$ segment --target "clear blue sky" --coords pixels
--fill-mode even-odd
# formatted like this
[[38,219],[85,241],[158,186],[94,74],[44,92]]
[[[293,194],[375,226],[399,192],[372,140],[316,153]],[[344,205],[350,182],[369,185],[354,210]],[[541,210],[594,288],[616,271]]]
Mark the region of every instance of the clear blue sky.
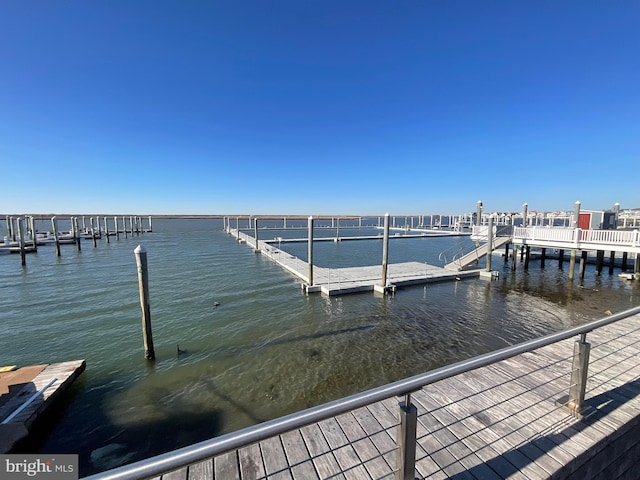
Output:
[[0,5],[0,212],[183,214],[249,213],[254,214],[424,214],[473,212],[479,199],[488,211],[519,211],[523,202],[536,211],[572,210],[576,199],[587,209],[640,207],[640,3],[636,1],[361,1],[263,1],[5,0]]

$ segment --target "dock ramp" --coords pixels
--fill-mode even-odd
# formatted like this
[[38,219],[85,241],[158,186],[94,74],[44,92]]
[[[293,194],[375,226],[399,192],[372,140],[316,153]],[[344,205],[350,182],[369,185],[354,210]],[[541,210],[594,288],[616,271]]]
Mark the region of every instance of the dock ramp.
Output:
[[[472,263],[486,255],[488,248],[488,243],[485,243],[472,251],[460,257],[445,265],[445,269],[457,271],[461,270]],[[496,237],[493,241],[493,248],[494,250],[511,241],[511,237]]]

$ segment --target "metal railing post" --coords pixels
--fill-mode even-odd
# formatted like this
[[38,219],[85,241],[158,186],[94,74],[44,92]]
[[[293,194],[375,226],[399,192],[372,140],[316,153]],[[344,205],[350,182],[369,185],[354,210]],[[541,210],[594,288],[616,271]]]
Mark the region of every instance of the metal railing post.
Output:
[[411,402],[411,394],[407,393],[404,401],[399,403],[400,424],[398,430],[397,442],[398,446],[396,480],[415,480],[415,474],[416,440],[417,424],[417,408]]
[[569,410],[572,415],[581,419],[587,417],[587,411],[584,407],[584,403],[587,379],[590,350],[590,344],[586,340],[586,333],[582,333],[579,340],[574,343],[574,352],[570,383],[569,394],[560,398],[556,403]]

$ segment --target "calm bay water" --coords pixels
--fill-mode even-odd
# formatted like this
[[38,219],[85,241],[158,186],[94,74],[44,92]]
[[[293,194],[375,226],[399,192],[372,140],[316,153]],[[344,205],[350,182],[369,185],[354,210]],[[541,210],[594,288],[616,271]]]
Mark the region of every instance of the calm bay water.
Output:
[[[137,460],[453,362],[604,316],[606,309],[615,312],[640,305],[640,288],[604,271],[600,278],[589,265],[583,286],[569,279],[553,260],[542,271],[534,260],[526,273],[520,263],[515,274],[496,256],[492,266],[501,272],[498,281],[472,280],[400,289],[392,298],[367,293],[331,298],[301,293],[299,281],[223,232],[221,220],[154,220],[154,233],[99,243],[97,248],[85,240],[81,254],[72,245],[63,245],[61,258],[50,245],[27,257],[27,267],[22,269],[18,255],[0,255],[0,365],[24,365],[86,359],[88,367],[45,432],[26,447],[37,451],[80,454],[81,476]],[[390,242],[390,262],[417,261],[440,265],[472,242],[468,237],[396,239]],[[314,263],[329,267],[380,264],[382,240],[350,242],[319,242],[314,248]],[[133,248],[142,243],[148,251],[152,323],[157,361],[144,362],[136,268]],[[260,239],[307,236],[305,230],[260,230]],[[306,243],[282,244],[281,248],[305,259]],[[340,236],[381,233],[377,229],[358,230],[341,227]],[[335,236],[335,229],[318,229],[316,237]]]

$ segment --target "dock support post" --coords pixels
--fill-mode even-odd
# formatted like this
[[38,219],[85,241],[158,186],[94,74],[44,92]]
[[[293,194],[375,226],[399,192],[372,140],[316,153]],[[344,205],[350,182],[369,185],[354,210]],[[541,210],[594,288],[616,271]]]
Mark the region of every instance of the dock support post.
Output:
[[488,220],[488,240],[487,244],[486,263],[486,271],[491,272],[492,255],[493,247],[493,226],[494,220],[492,215]]
[[35,251],[37,251],[37,238],[35,226],[35,220],[33,216],[29,216],[29,224],[32,236],[32,246]]
[[398,445],[396,471],[396,480],[414,480],[415,476],[415,468],[417,421],[417,407],[411,403],[411,396],[409,392],[406,396],[404,401],[399,403],[400,424],[398,428],[397,445]]
[[[580,201],[576,201],[574,207],[574,211],[572,225],[573,228],[576,229],[576,235],[575,242],[579,241],[580,237],[579,222],[581,203]],[[573,280],[574,276],[575,265],[576,259],[576,249],[572,249],[570,253],[570,262],[568,276],[569,280]]]
[[19,242],[20,253],[21,261],[21,265],[24,266],[26,265],[25,238],[25,226],[24,221],[22,217],[18,217],[16,223],[17,227],[17,231]]
[[125,239],[129,238],[128,237],[127,229],[126,224],[126,217],[124,216],[122,216],[123,226],[123,231]]
[[564,249],[560,249],[559,252],[558,263],[558,267],[561,271],[563,267],[564,257]]
[[573,249],[570,252],[570,257],[569,266],[568,277],[569,281],[574,279],[574,275],[576,260],[576,251],[577,250]]
[[149,302],[148,271],[146,249],[139,244],[134,251],[137,266],[139,286],[140,298],[142,313],[142,324],[144,347],[144,358],[147,360],[155,360],[155,355],[152,334],[150,308]]
[[603,270],[604,258],[604,251],[602,250],[597,250],[596,257],[596,274],[597,276],[601,276],[602,268]]
[[[8,216],[10,215],[6,215],[5,218],[7,235],[7,239],[10,241],[13,240],[12,231],[13,230],[12,223],[12,217],[10,217]],[[10,219],[10,218],[11,218],[11,222]]]
[[[517,255],[518,246],[515,244],[513,245],[512,258],[512,268],[511,266],[512,271],[516,271]],[[524,248],[524,247],[525,246],[521,247]]]
[[542,248],[541,251],[541,261],[540,268],[543,269],[545,268],[546,252],[546,248]]
[[81,235],[79,235],[78,224],[78,217],[73,217],[73,225],[74,237],[75,239],[78,252],[82,251],[81,250]]
[[623,252],[622,259],[622,271],[624,272],[626,271],[628,267],[627,266],[628,252]]
[[93,241],[94,248],[95,247],[97,247],[96,237],[94,225],[94,220],[92,216],[90,219],[90,224],[91,234]]
[[608,270],[609,275],[613,275],[614,271],[615,257],[615,251],[611,250],[610,253],[609,259]]
[[308,219],[308,286],[313,286],[313,227],[314,221],[313,216],[309,216]]
[[54,235],[54,241],[55,245],[56,253],[57,256],[61,256],[60,244],[59,239],[57,227],[57,219],[54,215],[51,219],[53,235]]
[[114,216],[114,225],[116,240],[119,241],[119,232],[118,221],[118,217],[116,216]]
[[387,284],[388,257],[389,230],[389,213],[385,213],[384,218],[384,225],[383,248],[382,269],[381,282],[381,286],[384,288]]
[[508,241],[505,245],[505,254],[504,252],[505,263],[508,262],[509,254],[509,250],[510,244]]
[[587,256],[587,251],[583,250],[582,252],[581,250],[581,255],[579,267],[579,278],[582,282],[584,279],[586,266]]
[[106,215],[104,218],[104,226],[107,243],[110,243],[109,235],[108,218]]
[[258,253],[260,252],[259,248],[258,229],[258,220],[257,218],[258,217],[254,218],[254,228],[255,244],[254,253]]
[[569,394],[557,400],[556,404],[566,407],[571,413],[574,416],[581,419],[585,417],[584,401],[586,388],[590,349],[590,345],[586,340],[586,333],[583,333],[574,345],[574,352]]
[[340,217],[337,217],[336,222],[336,236],[335,241],[338,242],[339,240],[339,235],[340,221]]
[[148,232],[151,233],[153,232],[152,225],[152,216],[150,215],[149,214],[148,219],[149,225]]
[[530,245],[526,245],[525,250],[525,255],[524,270],[527,271],[529,267],[530,255]]

